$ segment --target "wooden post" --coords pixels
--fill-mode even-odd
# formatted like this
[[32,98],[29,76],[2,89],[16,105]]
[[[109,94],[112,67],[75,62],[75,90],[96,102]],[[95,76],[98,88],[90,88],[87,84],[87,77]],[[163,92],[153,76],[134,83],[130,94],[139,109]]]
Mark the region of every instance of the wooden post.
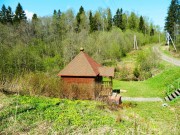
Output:
[[138,50],[137,42],[136,35],[134,35],[134,49]]
[[176,52],[177,52],[176,46],[175,45],[170,35],[169,36],[171,41],[173,45]]

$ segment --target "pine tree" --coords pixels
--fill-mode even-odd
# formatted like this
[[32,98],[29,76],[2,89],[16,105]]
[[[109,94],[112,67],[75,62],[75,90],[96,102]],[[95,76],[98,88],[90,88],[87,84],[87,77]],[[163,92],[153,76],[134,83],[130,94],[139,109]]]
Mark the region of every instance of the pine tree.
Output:
[[32,19],[32,32],[34,36],[37,34],[37,30],[38,24],[39,18],[38,20],[37,14],[33,14]]
[[174,37],[174,28],[175,24],[180,24],[180,5],[179,0],[172,0],[170,5],[168,11],[165,24],[165,30],[168,31],[172,38]]
[[33,14],[32,19],[32,21],[37,21],[38,19],[37,14]]
[[116,14],[113,19],[114,23],[114,25],[120,28],[121,22],[122,24],[121,17],[121,13],[119,7],[116,12]]
[[98,21],[98,13],[96,12],[97,13],[93,16],[92,17],[92,13],[90,10],[89,21],[90,29],[90,33],[95,31],[99,31],[97,30],[100,29],[100,25]]
[[93,17],[93,31],[97,31],[100,30],[101,26],[101,25],[99,21],[99,13],[97,11]]
[[93,19],[92,12],[90,11],[89,15],[89,19],[90,31],[89,29],[90,33],[93,32],[93,27],[94,29],[93,23]]
[[140,16],[139,23],[139,31],[145,34],[145,27],[144,20],[142,16]]
[[19,2],[16,8],[14,20],[15,23],[20,23],[22,21],[26,21],[27,18],[25,12],[22,7],[20,3]]
[[123,30],[125,29],[125,26],[123,24],[123,9],[121,7],[120,14],[120,29]]
[[3,5],[1,9],[1,13],[0,18],[2,19],[0,19],[2,24],[6,24],[7,22],[7,10],[4,4]]
[[153,28],[151,28],[150,35],[150,36],[154,36],[154,32],[155,33]]
[[77,26],[77,30],[80,31],[80,27],[79,29],[82,19],[81,21],[81,15],[86,13],[84,13],[84,8],[81,6],[79,10],[79,11],[76,16]]
[[13,14],[12,10],[10,6],[8,6],[7,13],[7,23],[13,24]]
[[112,16],[110,8],[108,8],[107,20],[108,22],[107,30],[110,31],[112,28]]
[[62,12],[61,14],[60,8],[57,13],[57,17],[60,19]]
[[53,16],[57,15],[57,11],[55,10],[54,9]]

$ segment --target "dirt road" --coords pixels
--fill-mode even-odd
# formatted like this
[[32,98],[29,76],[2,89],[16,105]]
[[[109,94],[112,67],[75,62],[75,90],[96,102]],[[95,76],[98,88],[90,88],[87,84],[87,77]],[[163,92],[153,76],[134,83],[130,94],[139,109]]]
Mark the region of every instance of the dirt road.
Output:
[[162,102],[163,100],[161,98],[157,97],[150,98],[136,97],[122,97],[122,101],[130,101],[143,102]]
[[168,56],[164,54],[159,50],[159,46],[153,46],[153,51],[159,54],[160,58],[163,60],[168,62],[177,66],[180,66],[180,60],[178,60],[169,56]]

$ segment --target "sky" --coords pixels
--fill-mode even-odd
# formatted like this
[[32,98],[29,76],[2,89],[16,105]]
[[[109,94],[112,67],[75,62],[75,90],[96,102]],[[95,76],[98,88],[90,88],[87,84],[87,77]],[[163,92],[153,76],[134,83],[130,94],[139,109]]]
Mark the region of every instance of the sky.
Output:
[[76,14],[81,6],[83,6],[86,12],[87,11],[91,10],[94,12],[100,8],[110,8],[112,12],[113,16],[118,8],[122,8],[124,12],[135,12],[136,14],[144,16],[148,18],[150,22],[151,22],[155,25],[159,25],[163,30],[165,19],[167,15],[168,8],[171,2],[171,0],[0,0],[0,9],[4,3],[6,7],[10,6],[14,12],[18,3],[20,3],[25,11],[26,13],[27,18],[31,18],[33,14],[34,13],[35,13],[39,16],[43,17],[44,16],[49,16],[53,14],[54,9],[58,10],[59,9],[63,12],[67,11],[69,9],[73,9],[74,13]]

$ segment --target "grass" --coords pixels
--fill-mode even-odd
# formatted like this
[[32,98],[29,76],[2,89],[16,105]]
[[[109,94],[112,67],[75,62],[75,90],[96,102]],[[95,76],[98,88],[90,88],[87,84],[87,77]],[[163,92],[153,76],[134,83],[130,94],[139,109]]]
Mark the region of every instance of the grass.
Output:
[[[162,103],[160,102],[155,102],[145,103],[141,102],[137,103],[133,102],[136,106],[132,108],[127,108],[125,109],[125,113],[127,113],[130,118],[133,117],[135,117],[136,122],[144,123],[144,126],[145,130],[144,134],[164,134],[168,135],[172,134],[177,135],[180,133],[179,127],[180,127],[179,119],[180,121],[180,112],[178,111],[180,108],[180,102],[176,103],[176,106],[175,104],[171,104],[167,107],[162,107]],[[138,125],[137,128],[139,128],[143,125],[140,125],[136,124]]]
[[[180,68],[161,60],[159,60],[158,68],[153,70],[152,74],[153,72],[154,77],[147,79],[149,80],[141,81],[124,81],[114,80],[113,84],[113,88],[116,89],[120,89],[127,90],[127,92],[125,93],[121,93],[122,96],[139,97],[164,97],[167,90],[167,86],[177,79],[180,78]],[[136,50],[131,52],[126,55],[128,56],[124,58],[123,57],[122,62],[126,64],[128,63],[131,68],[134,68],[135,66],[137,57],[140,52],[149,53],[150,53],[151,49],[155,44],[151,44],[153,45],[149,45],[143,46],[142,45],[141,50]]]
[[116,121],[113,115],[109,115],[110,113],[106,110],[102,110],[98,108],[103,108],[104,104],[98,102],[92,101],[81,101],[77,100],[73,101],[65,99],[53,99],[42,97],[17,96],[11,96],[9,97],[4,97],[2,100],[3,106],[0,110],[0,122],[1,120],[0,126],[0,134],[7,133],[29,133],[33,134],[42,130],[40,127],[46,125],[44,133],[53,133],[57,132],[61,134],[71,133],[75,133],[77,129],[77,131],[82,133],[86,133],[92,129],[101,128],[99,127],[108,126],[111,130],[112,125],[116,126],[120,126]]
[[175,52],[173,47],[170,47],[170,51],[167,50],[164,45],[162,46],[160,46],[160,50],[165,54],[168,56],[172,57],[176,59],[179,59],[180,61],[180,54],[178,49],[178,52]]
[[178,67],[173,67],[147,80],[143,81],[122,81],[114,80],[113,85],[114,88],[123,89],[128,91],[126,93],[122,93],[122,96],[139,97],[164,97],[166,92],[167,86],[180,77],[180,68]]
[[120,108],[115,107],[102,103],[94,101],[78,100],[73,100],[52,98],[40,97],[20,96],[16,95],[12,96],[7,96],[1,93],[0,94],[1,101],[0,114],[0,134],[137,134],[135,133],[144,134],[178,134],[180,126],[178,122],[179,118],[179,101],[175,104],[171,104],[167,107],[162,107],[162,103],[158,102],[150,103],[146,103],[124,102]]

